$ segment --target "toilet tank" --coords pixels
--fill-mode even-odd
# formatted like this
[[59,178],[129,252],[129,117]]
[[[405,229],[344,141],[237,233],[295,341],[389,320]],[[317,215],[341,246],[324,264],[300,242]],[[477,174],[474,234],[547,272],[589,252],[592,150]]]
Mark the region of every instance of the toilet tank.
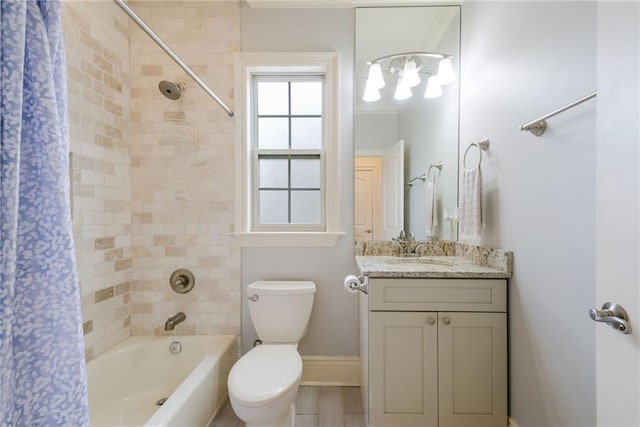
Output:
[[247,290],[248,307],[253,324],[258,336],[263,343],[297,343],[305,336],[312,308],[316,288],[314,282],[308,281],[257,281],[248,285]]

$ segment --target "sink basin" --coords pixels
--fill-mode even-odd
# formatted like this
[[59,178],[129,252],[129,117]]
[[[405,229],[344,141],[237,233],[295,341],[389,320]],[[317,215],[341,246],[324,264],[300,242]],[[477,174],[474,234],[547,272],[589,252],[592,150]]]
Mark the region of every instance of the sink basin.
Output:
[[400,265],[412,265],[416,266],[423,265],[433,265],[454,266],[454,260],[446,259],[431,257],[410,257],[404,258],[400,257],[386,260],[385,262],[389,264]]

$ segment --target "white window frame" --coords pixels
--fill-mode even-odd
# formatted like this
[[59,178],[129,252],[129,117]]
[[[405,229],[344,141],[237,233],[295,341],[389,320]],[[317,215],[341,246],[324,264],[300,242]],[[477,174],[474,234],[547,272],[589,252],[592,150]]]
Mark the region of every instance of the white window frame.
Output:
[[[327,138],[322,134],[322,147],[315,149],[297,149],[293,148],[281,149],[259,149],[257,135],[253,131],[252,138],[253,187],[253,196],[252,201],[253,205],[252,228],[255,231],[325,231],[324,216],[326,190],[324,186],[325,178],[325,158]],[[259,213],[258,202],[258,195],[259,181],[258,177],[259,167],[258,167],[260,155],[292,156],[305,155],[318,156],[321,165],[320,188],[320,208],[321,212],[319,224],[310,224],[306,225],[300,224],[262,224],[258,222],[257,217]],[[294,75],[279,73],[266,75],[252,75],[252,81],[253,101],[256,97],[257,85],[256,77],[261,81],[318,81],[318,79],[311,80],[306,77],[322,77],[320,80],[324,88],[325,83],[324,74],[317,73],[299,74]],[[251,117],[253,129],[257,127],[258,112],[254,101],[252,106]],[[323,95],[322,104],[322,110],[319,115],[324,123],[327,112]]]
[[[339,149],[338,54],[333,52],[293,53],[239,53],[234,55],[234,72],[236,108],[236,173],[235,236],[240,246],[249,247],[326,247],[334,246],[339,236],[344,235],[339,229]],[[323,131],[325,135],[323,185],[324,216],[322,229],[309,230],[299,226],[294,232],[288,223],[282,227],[271,226],[267,229],[253,227],[254,203],[253,196],[256,186],[252,146],[254,127],[252,123],[252,77],[254,75],[273,74],[289,74],[293,75],[320,74],[324,75],[324,127]]]

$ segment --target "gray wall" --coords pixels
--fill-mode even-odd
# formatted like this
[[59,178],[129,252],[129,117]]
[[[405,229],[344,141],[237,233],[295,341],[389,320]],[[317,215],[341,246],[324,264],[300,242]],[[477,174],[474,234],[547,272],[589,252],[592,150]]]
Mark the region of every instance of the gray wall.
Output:
[[395,111],[392,112],[368,112],[356,114],[357,118],[355,121],[354,138],[356,150],[365,149],[383,150],[388,148],[395,144],[398,140],[397,129],[397,115]]
[[595,426],[595,341],[593,323],[587,319],[587,310],[594,305],[595,194],[595,102],[591,101],[549,120],[549,128],[541,138],[519,130],[519,125],[596,90],[597,3],[571,2],[464,2],[462,17],[461,141],[468,142],[487,136],[491,141],[489,152],[482,158],[488,217],[484,243],[489,246],[506,248],[515,251],[514,277],[509,283],[510,383],[510,414],[521,427]]
[[[316,283],[317,291],[307,336],[300,343],[299,351],[304,355],[358,355],[358,324],[356,296],[344,292],[342,286],[344,277],[357,271],[354,258],[353,231],[353,85],[354,9],[252,9],[245,6],[241,10],[241,51],[246,52],[272,51],[276,52],[335,51],[339,53],[340,77],[340,193],[341,209],[340,223],[345,236],[339,238],[336,246],[331,248],[242,248],[242,286],[244,295],[247,285],[256,280],[311,280]],[[250,349],[256,337],[244,299],[243,300],[242,335],[243,353]]]
[[[438,224],[435,228],[435,235],[441,239],[456,240],[456,231],[451,231],[451,223],[444,221],[445,211],[453,211],[457,205],[458,159],[459,96],[458,81],[443,87],[444,93],[440,98],[426,100],[418,95],[411,98],[398,112],[398,139],[405,139],[405,180],[427,173],[430,164],[442,161],[443,167],[438,176],[437,195],[437,210]],[[426,240],[426,200],[425,193],[426,183],[416,182],[405,194],[405,231],[412,231],[418,240]],[[453,62],[455,69],[459,69],[460,29],[456,18],[434,51],[446,53],[454,55]]]

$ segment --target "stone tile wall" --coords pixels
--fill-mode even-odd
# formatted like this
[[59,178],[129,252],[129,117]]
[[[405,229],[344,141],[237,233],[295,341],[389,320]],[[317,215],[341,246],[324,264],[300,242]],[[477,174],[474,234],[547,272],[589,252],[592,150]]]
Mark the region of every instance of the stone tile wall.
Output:
[[[240,334],[240,251],[232,237],[234,214],[234,121],[211,99],[152,41],[139,29],[132,25],[130,30],[131,64],[131,131],[133,144],[131,154],[132,194],[133,309],[132,335],[162,334],[165,320],[180,310],[187,315],[186,321],[176,327],[176,334]],[[192,2],[132,1],[131,5],[171,48],[229,105],[233,105],[233,53],[239,51],[239,1]],[[189,268],[197,278],[195,288],[190,294],[178,294],[169,289],[169,276],[177,268]],[[184,83],[186,88],[180,100],[167,100],[157,88],[161,80]]]
[[131,245],[131,205],[129,115],[129,46],[127,17],[110,1],[63,1],[62,13],[67,62],[73,202],[73,222],[78,272],[80,282],[86,359],[91,359],[130,335],[132,274]]
[[[162,334],[165,319],[180,310],[186,313],[188,319],[171,333],[188,334],[240,334],[240,250],[228,233],[233,232],[234,184],[234,123],[167,55],[133,24],[113,2],[105,0],[64,1],[62,12],[67,56],[72,163],[74,230],[81,294],[87,359],[93,358],[131,335]],[[239,2],[194,2],[138,1],[129,3],[221,98],[233,106],[233,53],[239,50]],[[190,294],[178,295],[169,289],[168,278],[176,268],[189,268],[196,276],[196,287]],[[185,82],[186,91],[179,101],[166,100],[158,90],[160,80]]]

